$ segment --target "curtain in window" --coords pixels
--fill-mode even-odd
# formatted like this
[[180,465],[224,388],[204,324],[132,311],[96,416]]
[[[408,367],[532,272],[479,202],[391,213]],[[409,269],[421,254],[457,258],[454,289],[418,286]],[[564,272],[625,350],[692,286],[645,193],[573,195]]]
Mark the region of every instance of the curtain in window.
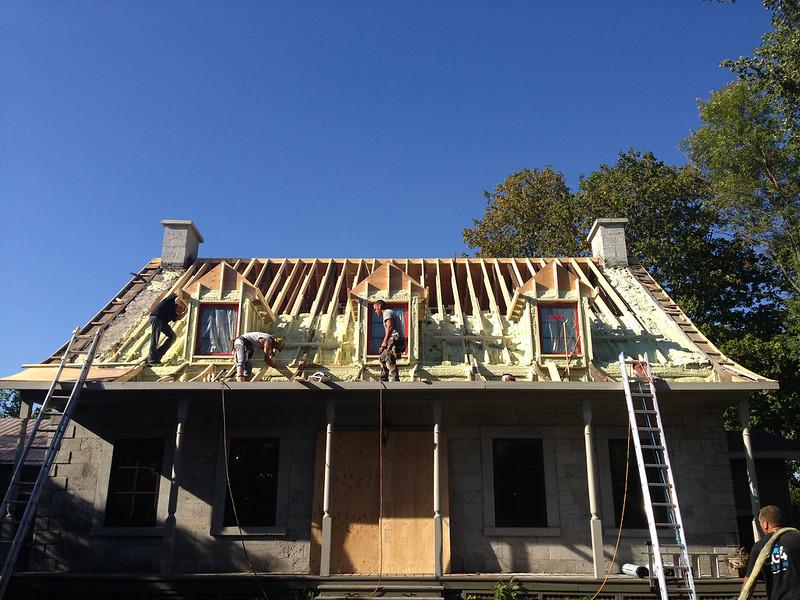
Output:
[[541,340],[542,354],[564,354],[578,351],[578,334],[576,324],[576,309],[572,306],[540,306]]
[[201,307],[200,315],[198,351],[199,354],[227,354],[231,352],[231,340],[235,333],[237,314],[237,307]]

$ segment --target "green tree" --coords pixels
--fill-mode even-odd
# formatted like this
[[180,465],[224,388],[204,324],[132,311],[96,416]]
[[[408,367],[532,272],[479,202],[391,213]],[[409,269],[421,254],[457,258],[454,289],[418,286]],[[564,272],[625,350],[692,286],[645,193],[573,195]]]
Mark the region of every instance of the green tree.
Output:
[[0,418],[15,417],[19,415],[21,401],[19,395],[16,390],[8,389],[0,389]]
[[594,219],[604,217],[627,217],[629,221],[626,231],[629,253],[651,271],[698,324],[739,331],[740,324],[757,316],[760,329],[774,328],[774,311],[777,294],[771,281],[762,277],[760,258],[743,243],[715,235],[719,222],[714,211],[707,208],[709,186],[697,168],[668,166],[650,154],[630,150],[621,154],[615,164],[602,166],[589,176],[581,178],[580,189],[575,195],[567,188],[562,175],[549,166],[546,170],[528,169],[511,175],[491,193],[486,192],[487,208],[483,218],[474,221],[475,227],[464,231],[465,242],[481,256],[555,256],[588,254],[589,248],[586,237]]
[[463,234],[467,247],[475,249],[478,256],[553,256],[578,253],[584,246],[581,240],[581,234],[587,227],[584,216],[573,204],[574,199],[561,173],[549,166],[543,170],[531,168],[510,175],[491,192],[484,192],[487,207],[482,218],[473,220],[474,227],[464,229]]
[[713,190],[708,202],[718,211],[726,230],[751,247],[777,269],[795,293],[800,293],[800,156],[789,142],[790,132],[784,115],[777,109],[773,98],[748,81],[739,80],[712,94],[708,101],[700,102],[700,116],[704,124],[683,143],[690,157],[706,175]]

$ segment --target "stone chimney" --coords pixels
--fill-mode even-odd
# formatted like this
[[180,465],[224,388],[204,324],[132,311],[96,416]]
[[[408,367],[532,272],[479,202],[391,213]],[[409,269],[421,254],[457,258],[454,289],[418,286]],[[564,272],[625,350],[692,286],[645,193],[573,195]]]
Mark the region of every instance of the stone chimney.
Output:
[[191,220],[161,220],[164,230],[161,260],[164,267],[185,267],[197,258],[199,244],[203,242],[203,238]]
[[611,267],[623,267],[628,265],[628,260],[625,235],[625,225],[629,219],[621,218],[604,218],[595,220],[587,238],[591,245],[593,258],[599,258],[603,265]]

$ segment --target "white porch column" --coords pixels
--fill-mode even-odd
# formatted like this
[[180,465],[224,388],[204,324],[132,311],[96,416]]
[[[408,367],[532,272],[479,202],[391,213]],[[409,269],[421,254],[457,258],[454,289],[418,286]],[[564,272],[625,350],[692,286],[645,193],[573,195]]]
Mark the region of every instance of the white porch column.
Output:
[[327,401],[326,410],[326,420],[327,418],[325,449],[323,501],[322,534],[320,568],[320,576],[330,576],[330,563],[332,531],[331,508],[331,476],[332,454],[332,444],[335,410],[335,400],[331,399]]
[[590,522],[590,531],[592,546],[593,568],[594,577],[599,578],[603,576],[605,569],[603,553],[602,522],[598,514],[596,464],[593,437],[592,416],[592,408],[590,400],[582,400],[582,408],[584,427],[585,445],[587,472],[587,484],[589,496],[589,506],[591,515]]
[[755,542],[761,538],[761,532],[758,522],[758,514],[760,510],[760,498],[758,488],[755,464],[750,433],[749,422],[749,399],[745,398],[740,400],[738,410],[738,414],[742,431],[746,468],[750,492],[750,497],[751,509],[753,517],[752,522],[752,528]]
[[434,422],[433,433],[433,503],[434,519],[433,523],[434,527],[434,574],[438,577],[443,574],[443,535],[440,492],[441,487],[440,476],[440,433],[442,410],[442,403],[440,398],[434,399],[433,410],[433,418]]
[[182,399],[178,401],[174,452],[172,463],[168,507],[168,513],[165,521],[161,563],[161,572],[165,575],[171,574],[173,570],[173,562],[176,527],[176,516],[177,502],[180,485],[181,462],[183,437],[184,429],[188,413],[188,399]]

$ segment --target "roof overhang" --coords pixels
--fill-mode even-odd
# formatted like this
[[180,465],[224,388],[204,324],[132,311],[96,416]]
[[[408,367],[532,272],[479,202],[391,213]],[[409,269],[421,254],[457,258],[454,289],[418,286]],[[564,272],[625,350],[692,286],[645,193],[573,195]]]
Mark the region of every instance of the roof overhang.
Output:
[[[527,398],[534,399],[557,398],[561,400],[619,400],[624,392],[621,382],[583,382],[521,381],[513,382],[491,381],[437,381],[389,382],[382,384],[376,381],[328,382],[292,381],[264,382],[87,382],[85,398],[90,401],[100,396],[126,397],[136,395],[144,400],[151,398],[198,396],[206,398],[221,391],[241,397],[245,395],[270,393],[282,396],[304,394],[320,397],[347,395],[353,397],[367,397],[382,391],[395,397],[400,396],[426,398],[440,394],[458,398],[477,398],[489,395],[495,400]],[[657,381],[657,388],[660,398],[688,397],[694,400],[737,400],[757,391],[778,389],[778,384],[772,381],[754,382],[675,382]],[[13,387],[35,402],[46,393],[50,383],[38,381],[14,382]]]

